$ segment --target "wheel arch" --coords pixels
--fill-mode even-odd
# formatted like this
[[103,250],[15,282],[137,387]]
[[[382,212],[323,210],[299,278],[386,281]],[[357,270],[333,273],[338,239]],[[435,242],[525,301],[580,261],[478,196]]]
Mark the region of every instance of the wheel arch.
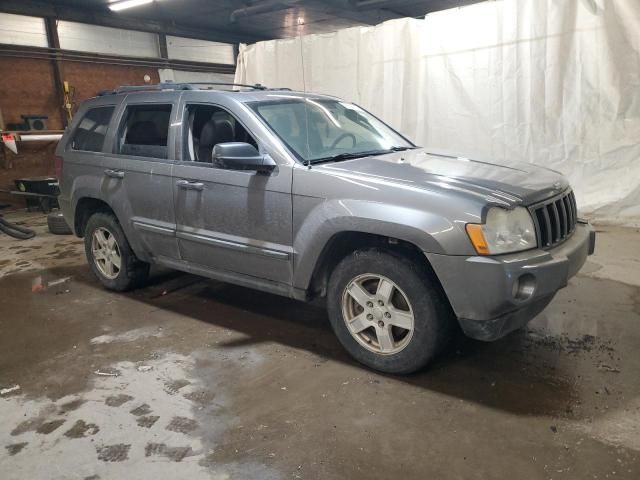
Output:
[[114,211],[106,201],[97,198],[91,197],[82,197],[77,201],[75,209],[73,230],[76,236],[82,238],[84,235],[85,228],[90,217],[95,213],[101,212],[110,213],[117,217]]
[[307,288],[308,296],[325,296],[327,289],[328,281],[332,271],[344,258],[355,251],[376,249],[396,255],[408,258],[417,265],[421,266],[424,270],[436,283],[442,289],[439,279],[422,250],[412,242],[395,237],[353,230],[337,232],[326,242],[315,263]]

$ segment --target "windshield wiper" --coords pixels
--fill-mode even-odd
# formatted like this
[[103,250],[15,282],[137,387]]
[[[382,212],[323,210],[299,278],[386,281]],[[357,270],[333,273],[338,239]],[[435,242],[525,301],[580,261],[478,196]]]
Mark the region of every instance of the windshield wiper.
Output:
[[392,151],[396,152],[400,151],[404,151],[417,148],[419,147],[409,146],[393,146],[389,149]]
[[327,157],[316,159],[310,160],[310,164],[312,165],[320,163],[338,161],[350,159],[360,158],[368,156],[380,155],[392,152],[394,150],[373,150],[375,151],[355,152],[347,152]]

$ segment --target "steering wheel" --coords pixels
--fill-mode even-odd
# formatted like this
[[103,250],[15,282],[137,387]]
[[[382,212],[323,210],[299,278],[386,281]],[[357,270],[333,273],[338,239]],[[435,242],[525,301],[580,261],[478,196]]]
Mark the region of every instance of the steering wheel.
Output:
[[345,133],[341,135],[333,142],[333,143],[330,148],[333,149],[344,139],[349,137],[351,138],[353,143],[351,148],[355,147],[356,143],[356,138],[353,134],[349,133]]

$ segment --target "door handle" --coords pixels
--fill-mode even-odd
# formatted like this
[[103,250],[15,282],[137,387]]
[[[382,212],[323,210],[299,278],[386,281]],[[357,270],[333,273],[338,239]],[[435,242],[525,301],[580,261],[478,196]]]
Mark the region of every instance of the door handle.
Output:
[[187,190],[191,190],[202,191],[204,188],[204,184],[200,182],[194,182],[187,180],[178,180],[177,182],[176,180],[176,185],[181,188]]
[[110,169],[106,169],[105,171],[104,169],[104,174],[109,177],[114,178],[120,179],[124,178],[124,172],[122,171],[114,170]]

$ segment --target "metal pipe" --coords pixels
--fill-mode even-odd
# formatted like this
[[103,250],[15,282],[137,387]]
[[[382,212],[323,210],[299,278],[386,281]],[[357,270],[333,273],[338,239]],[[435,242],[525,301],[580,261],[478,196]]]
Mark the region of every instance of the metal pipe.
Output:
[[56,141],[61,140],[62,134],[19,134],[19,142],[45,141]]
[[355,5],[356,8],[372,8],[384,6],[386,4],[390,4],[386,6],[391,6],[398,1],[380,0],[362,0],[356,2]]
[[302,1],[300,0],[269,0],[258,4],[234,10],[230,15],[230,23],[237,23],[238,19],[265,13],[269,13],[287,9]]

